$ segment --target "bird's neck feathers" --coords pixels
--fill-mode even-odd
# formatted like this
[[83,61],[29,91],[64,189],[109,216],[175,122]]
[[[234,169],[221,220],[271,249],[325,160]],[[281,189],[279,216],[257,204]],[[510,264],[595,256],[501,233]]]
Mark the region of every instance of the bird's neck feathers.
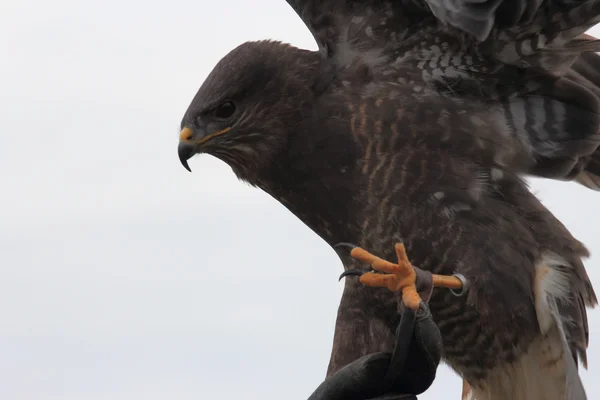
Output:
[[[356,241],[361,231],[359,225],[366,193],[363,187],[363,180],[357,169],[359,156],[355,143],[351,138],[343,135],[344,130],[336,128],[336,121],[318,121],[318,125],[309,122],[291,136],[286,148],[275,160],[271,166],[261,172],[254,184],[270,194],[331,245],[344,241]],[[320,126],[314,130],[313,126]]]

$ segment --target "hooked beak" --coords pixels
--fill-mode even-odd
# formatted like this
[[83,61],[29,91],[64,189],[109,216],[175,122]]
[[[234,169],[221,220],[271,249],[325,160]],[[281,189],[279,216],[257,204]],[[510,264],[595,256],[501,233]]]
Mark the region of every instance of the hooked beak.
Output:
[[190,128],[186,127],[181,130],[180,135],[180,139],[178,147],[178,153],[179,159],[184,168],[190,172],[192,172],[188,164],[188,160],[194,156],[196,152],[194,144],[191,141],[193,134]]
[[185,126],[180,133],[180,139],[178,147],[178,154],[180,162],[187,170],[191,172],[191,169],[188,164],[188,160],[195,155],[204,143],[215,137],[225,133],[231,130],[231,126],[211,134],[197,138],[193,138],[194,135],[191,129]]
[[191,172],[191,169],[188,164],[188,160],[194,156],[195,154],[195,150],[194,146],[186,143],[180,142],[178,146],[178,153],[179,159],[184,168],[190,172]]

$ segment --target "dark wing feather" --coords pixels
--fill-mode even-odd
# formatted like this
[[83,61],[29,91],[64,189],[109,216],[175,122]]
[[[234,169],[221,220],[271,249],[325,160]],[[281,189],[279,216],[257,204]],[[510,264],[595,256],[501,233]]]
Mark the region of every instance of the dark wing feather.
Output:
[[470,34],[481,41],[486,40],[494,27],[510,27],[515,26],[520,23],[527,23],[537,11],[542,3],[542,0],[498,0],[484,1],[448,0],[426,0],[433,14],[442,22]]
[[[340,69],[357,68],[357,79],[368,68],[373,80],[412,86],[416,95],[440,92],[471,109],[486,105],[486,120],[495,122],[496,128],[492,133],[476,132],[480,139],[498,143],[498,150],[509,147],[510,157],[502,156],[501,163],[519,173],[564,180],[575,180],[596,190],[600,190],[600,77],[597,68],[598,58],[593,52],[600,50],[600,41],[583,34],[600,20],[600,0],[577,1],[561,0],[538,1],[498,0],[477,3],[464,0],[368,0],[364,1],[352,0],[288,0],[312,32],[323,53]],[[484,21],[475,36],[487,39],[482,42],[461,30],[469,30],[471,20]]]
[[[589,89],[593,91],[595,96],[600,97],[600,56],[595,53],[588,52],[581,55],[574,64],[569,73],[572,79],[576,80]],[[595,190],[600,190],[600,148],[598,148],[587,159],[583,160],[581,167],[582,171],[577,177],[577,181],[583,185]]]

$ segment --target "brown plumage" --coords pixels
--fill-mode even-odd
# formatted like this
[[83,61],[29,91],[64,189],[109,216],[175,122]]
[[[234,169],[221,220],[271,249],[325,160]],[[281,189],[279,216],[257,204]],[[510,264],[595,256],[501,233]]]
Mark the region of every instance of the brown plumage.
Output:
[[[273,41],[248,42],[239,46],[221,60],[202,85],[183,118],[179,154],[184,166],[195,153],[209,153],[228,163],[239,178],[271,194],[332,246],[340,242],[351,242],[393,261],[393,245],[401,238],[414,265],[439,274],[462,273],[471,283],[466,297],[455,297],[445,290],[436,289],[429,305],[444,338],[444,359],[473,386],[477,399],[583,398],[583,392],[576,368],[577,359],[585,363],[589,337],[585,307],[596,305],[596,297],[581,260],[589,253],[528,189],[522,178],[525,174],[576,181],[596,190],[600,189],[600,58],[593,51],[600,49],[600,43],[583,33],[600,19],[600,1],[524,1],[510,13],[506,7],[478,8],[484,14],[448,12],[454,9],[442,0],[418,1],[289,0],[320,44],[316,53]],[[329,374],[366,353],[391,350],[398,317],[397,295],[384,289],[367,288],[349,278],[340,304]],[[356,267],[352,258],[341,254],[346,269]],[[487,23],[471,24],[473,18]]]

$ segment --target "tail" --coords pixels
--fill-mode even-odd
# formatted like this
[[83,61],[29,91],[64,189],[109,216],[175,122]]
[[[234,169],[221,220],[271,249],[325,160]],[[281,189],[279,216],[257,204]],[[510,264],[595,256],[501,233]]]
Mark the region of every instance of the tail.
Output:
[[472,400],[499,400],[503,399],[524,400],[533,399],[556,400],[587,400],[586,394],[578,372],[577,361],[579,357],[585,366],[585,347],[587,347],[588,331],[585,305],[594,306],[597,301],[588,281],[581,281],[585,276],[581,276],[578,266],[568,266],[566,261],[555,255],[547,255],[536,267],[536,272],[534,289],[536,314],[539,326],[539,333],[523,355],[511,365],[498,367],[486,380],[485,387],[472,387]]

